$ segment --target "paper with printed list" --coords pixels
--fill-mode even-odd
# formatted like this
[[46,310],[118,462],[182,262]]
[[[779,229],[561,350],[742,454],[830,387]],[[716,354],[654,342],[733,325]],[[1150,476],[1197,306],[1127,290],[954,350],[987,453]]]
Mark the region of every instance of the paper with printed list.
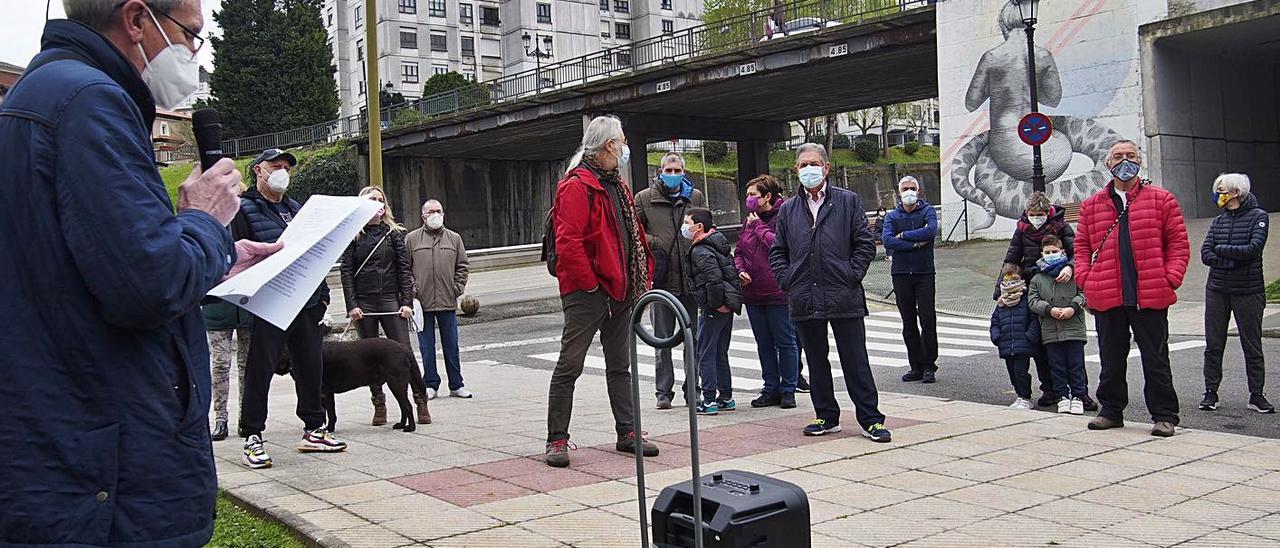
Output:
[[312,195],[277,241],[284,243],[281,250],[210,290],[207,295],[221,298],[246,310],[283,330],[287,329],[351,241],[383,205],[378,202],[360,197],[343,197]]

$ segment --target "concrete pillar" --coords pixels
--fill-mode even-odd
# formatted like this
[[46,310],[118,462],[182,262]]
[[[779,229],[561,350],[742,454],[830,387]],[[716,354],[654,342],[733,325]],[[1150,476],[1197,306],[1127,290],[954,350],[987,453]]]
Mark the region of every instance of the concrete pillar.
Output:
[[638,192],[649,186],[652,175],[647,163],[647,148],[648,135],[630,129],[624,124],[623,128],[626,135],[630,151],[630,159],[629,172],[624,175],[631,186],[633,193]]
[[[769,173],[770,169],[769,160],[769,141],[762,139],[737,140],[738,153],[737,168],[737,197],[740,201],[745,194],[747,182],[760,175]],[[740,215],[745,219],[745,211],[743,210]]]

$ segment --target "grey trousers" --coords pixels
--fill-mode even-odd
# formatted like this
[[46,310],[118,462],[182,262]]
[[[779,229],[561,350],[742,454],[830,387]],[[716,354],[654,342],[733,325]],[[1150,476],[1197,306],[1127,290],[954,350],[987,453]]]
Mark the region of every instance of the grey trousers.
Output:
[[1265,294],[1233,295],[1207,289],[1206,293],[1205,330],[1204,372],[1206,391],[1216,392],[1223,376],[1222,361],[1227,339],[1228,321],[1234,316],[1245,360],[1245,371],[1250,394],[1263,394],[1265,377],[1265,363],[1261,340],[1261,328],[1266,301]]
[[631,308],[611,299],[602,288],[592,292],[578,291],[562,297],[564,321],[560,355],[550,383],[548,402],[548,442],[570,438],[568,431],[571,418],[575,385],[583,370],[586,356],[596,332],[599,331],[604,355],[607,390],[617,434],[624,435],[634,430],[632,402],[628,330]]
[[230,374],[233,358],[238,372],[238,389],[237,402],[241,401],[243,393],[245,368],[247,364],[250,336],[248,327],[231,329],[206,331],[210,349],[213,402],[215,421],[228,422],[228,405]]
[[[669,399],[674,399],[674,365],[672,359],[672,348],[655,350],[655,396],[659,398],[665,396]],[[675,314],[667,307],[656,304],[650,307],[651,319],[655,336],[664,338],[673,334],[678,327]],[[696,332],[698,306],[691,296],[677,296],[693,323],[689,326]],[[687,392],[687,380],[682,385],[682,391]]]

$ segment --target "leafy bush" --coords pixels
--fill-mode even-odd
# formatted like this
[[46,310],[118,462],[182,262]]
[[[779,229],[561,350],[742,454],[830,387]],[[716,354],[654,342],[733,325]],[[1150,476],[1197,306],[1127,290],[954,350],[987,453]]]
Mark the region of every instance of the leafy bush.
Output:
[[862,139],[857,141],[854,147],[856,155],[861,161],[869,163],[876,162],[879,155],[879,148],[878,144],[871,140],[867,139]]
[[724,159],[728,156],[728,147],[727,143],[720,141],[705,141],[703,144],[703,151],[705,155],[706,161],[711,163],[718,162]]
[[1277,279],[1268,285],[1265,290],[1266,292],[1266,297],[1268,301],[1280,301],[1280,279]]
[[833,148],[838,149],[848,149],[852,147],[851,139],[848,135],[836,133],[834,140]]
[[303,204],[313,194],[344,196],[354,195],[358,191],[359,173],[357,167],[349,155],[343,153],[344,149],[339,148],[326,150],[327,154],[318,154],[312,157],[308,163],[301,164],[292,177],[288,194]]
[[920,149],[920,144],[915,141],[908,141],[903,146],[903,150],[906,154],[910,156],[914,156]]
[[416,110],[412,108],[408,108],[397,111],[392,120],[391,127],[396,128],[418,125],[426,121],[428,117],[420,113]]

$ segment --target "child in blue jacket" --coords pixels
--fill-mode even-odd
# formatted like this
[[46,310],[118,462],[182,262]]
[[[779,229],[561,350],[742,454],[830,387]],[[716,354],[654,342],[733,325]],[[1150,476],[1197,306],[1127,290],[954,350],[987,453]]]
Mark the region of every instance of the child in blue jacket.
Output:
[[1032,409],[1031,392],[1030,360],[1037,352],[1040,346],[1040,321],[1029,308],[1026,282],[1020,277],[1020,266],[1006,263],[1001,272],[998,297],[991,317],[990,330],[991,340],[999,349],[999,354],[1005,361],[1010,380],[1017,396],[1010,407],[1017,409]]

